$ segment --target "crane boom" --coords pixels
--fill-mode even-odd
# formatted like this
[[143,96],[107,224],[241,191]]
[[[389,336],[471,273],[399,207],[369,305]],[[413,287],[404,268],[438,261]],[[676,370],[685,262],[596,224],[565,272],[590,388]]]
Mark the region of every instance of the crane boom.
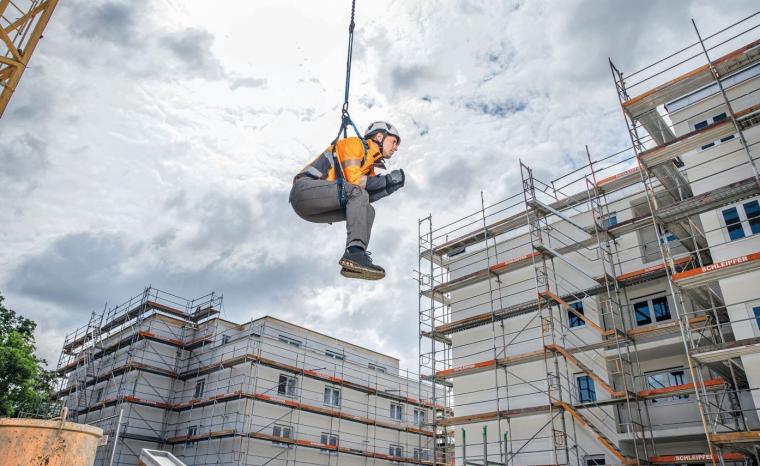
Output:
[[22,75],[28,64],[30,59],[59,0],[32,0],[20,1],[0,0],[0,50],[4,49],[4,53],[0,57],[0,87],[2,91],[0,95],[0,117],[2,117],[9,101],[19,82]]

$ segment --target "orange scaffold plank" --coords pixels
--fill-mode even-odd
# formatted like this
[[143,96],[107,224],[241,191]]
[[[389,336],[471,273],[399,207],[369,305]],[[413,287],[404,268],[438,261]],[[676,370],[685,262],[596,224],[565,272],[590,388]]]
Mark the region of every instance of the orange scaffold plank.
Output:
[[[674,320],[672,321],[662,322],[635,328],[627,331],[628,336],[635,339],[637,336],[672,331],[679,330],[679,320]],[[695,326],[708,321],[707,316],[696,316],[688,318],[689,326]]]
[[[622,107],[635,118],[646,111],[677,97],[684,95],[703,86],[715,82],[710,69],[709,64],[705,64],[624,102]],[[758,61],[758,51],[757,47],[760,43],[759,39],[714,60],[713,64],[722,76],[745,66],[744,61]]]
[[[707,462],[720,463],[719,455],[712,456],[707,453],[688,453],[690,454],[667,455],[654,456],[649,458],[649,464],[685,464],[696,463],[703,464]],[[724,461],[735,461],[739,462],[744,461],[747,459],[746,455],[739,453],[722,453],[722,457]]]
[[760,431],[729,432],[710,434],[710,439],[713,443],[720,444],[756,443],[760,443]]
[[479,372],[486,369],[496,366],[497,362],[496,359],[489,360],[460,366],[436,372],[436,376],[444,378],[447,377],[454,377],[471,373]]
[[[693,393],[699,385],[692,382],[673,386],[644,390],[638,393],[641,397],[648,398],[654,398],[671,395],[689,393]],[[705,390],[717,390],[726,387],[726,381],[720,378],[703,381]]]
[[[631,279],[636,277],[645,275],[652,272],[662,270],[665,268],[665,264],[660,263],[656,265],[650,266],[645,268],[630,272],[619,275],[616,277],[618,281],[622,281]],[[686,256],[676,259],[673,261],[675,265],[683,265],[691,261],[691,257]]]
[[683,288],[689,288],[699,286],[724,278],[728,278],[737,274],[749,272],[760,268],[760,252],[753,253],[718,262],[707,266],[697,268],[674,274],[672,278],[675,284]]
[[188,313],[184,311],[153,301],[147,301],[147,305],[152,308],[182,317],[187,317]]

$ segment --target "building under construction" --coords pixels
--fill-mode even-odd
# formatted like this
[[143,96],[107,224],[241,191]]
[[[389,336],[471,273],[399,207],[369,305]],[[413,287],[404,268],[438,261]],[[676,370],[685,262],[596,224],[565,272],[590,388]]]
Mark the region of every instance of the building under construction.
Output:
[[429,388],[413,375],[399,370],[399,360],[268,316],[240,324],[219,318],[223,298],[213,293],[192,301],[149,287],[143,293],[99,314],[93,313],[89,323],[66,337],[57,370],[61,380],[55,396],[64,402],[73,421],[102,427],[109,441],[98,450],[96,465],[136,465],[142,448],[169,450],[187,465],[278,465],[297,464],[336,465],[433,464],[434,443],[447,441],[442,427],[437,436],[432,428],[434,408],[427,401]]
[[[716,464],[727,465],[760,464],[760,203],[758,164],[760,133],[760,44],[756,14],[712,35],[701,37],[695,24],[694,43],[638,71],[624,73],[610,62],[611,73],[630,136],[630,146],[612,155],[596,156],[586,147],[587,163],[558,178],[541,180],[527,164],[521,163],[522,189],[510,197],[443,226],[435,226],[431,216],[420,221],[419,253],[420,376],[433,382],[430,402],[446,406],[433,428],[456,428],[455,464],[488,465]],[[452,447],[441,441],[441,458]]]

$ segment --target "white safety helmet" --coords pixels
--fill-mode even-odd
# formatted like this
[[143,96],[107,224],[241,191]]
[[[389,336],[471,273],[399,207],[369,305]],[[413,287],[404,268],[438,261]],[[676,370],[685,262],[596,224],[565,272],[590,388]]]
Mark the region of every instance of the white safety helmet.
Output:
[[401,138],[399,133],[397,129],[390,123],[382,121],[376,121],[369,125],[369,126],[365,132],[365,139],[369,139],[373,136],[378,133],[395,136],[400,144]]

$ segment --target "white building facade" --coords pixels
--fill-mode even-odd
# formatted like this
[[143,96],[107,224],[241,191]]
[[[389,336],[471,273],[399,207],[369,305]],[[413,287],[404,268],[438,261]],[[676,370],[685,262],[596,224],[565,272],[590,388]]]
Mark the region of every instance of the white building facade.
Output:
[[239,325],[217,317],[221,300],[212,295],[191,302],[151,288],[146,292],[94,320],[67,338],[58,371],[62,379],[57,395],[68,406],[70,419],[103,427],[110,441],[99,449],[96,464],[115,464],[134,465],[142,448],[167,449],[188,465],[214,464],[237,465],[335,464],[368,465],[397,463],[432,464],[434,437],[432,428],[433,408],[420,394],[420,380],[400,371],[397,359],[268,316]]
[[611,66],[633,147],[612,156],[588,157],[589,164],[555,180],[540,180],[527,165],[522,165],[522,192],[437,229],[430,217],[420,221],[420,297],[421,373],[435,381],[440,398],[454,411],[438,422],[456,431],[455,464],[535,465],[540,464],[606,465],[615,464],[759,464],[760,426],[760,186],[757,175],[760,110],[760,42],[741,34],[711,52],[709,65],[698,43],[683,53],[697,55],[674,68],[655,69],[633,81]]

